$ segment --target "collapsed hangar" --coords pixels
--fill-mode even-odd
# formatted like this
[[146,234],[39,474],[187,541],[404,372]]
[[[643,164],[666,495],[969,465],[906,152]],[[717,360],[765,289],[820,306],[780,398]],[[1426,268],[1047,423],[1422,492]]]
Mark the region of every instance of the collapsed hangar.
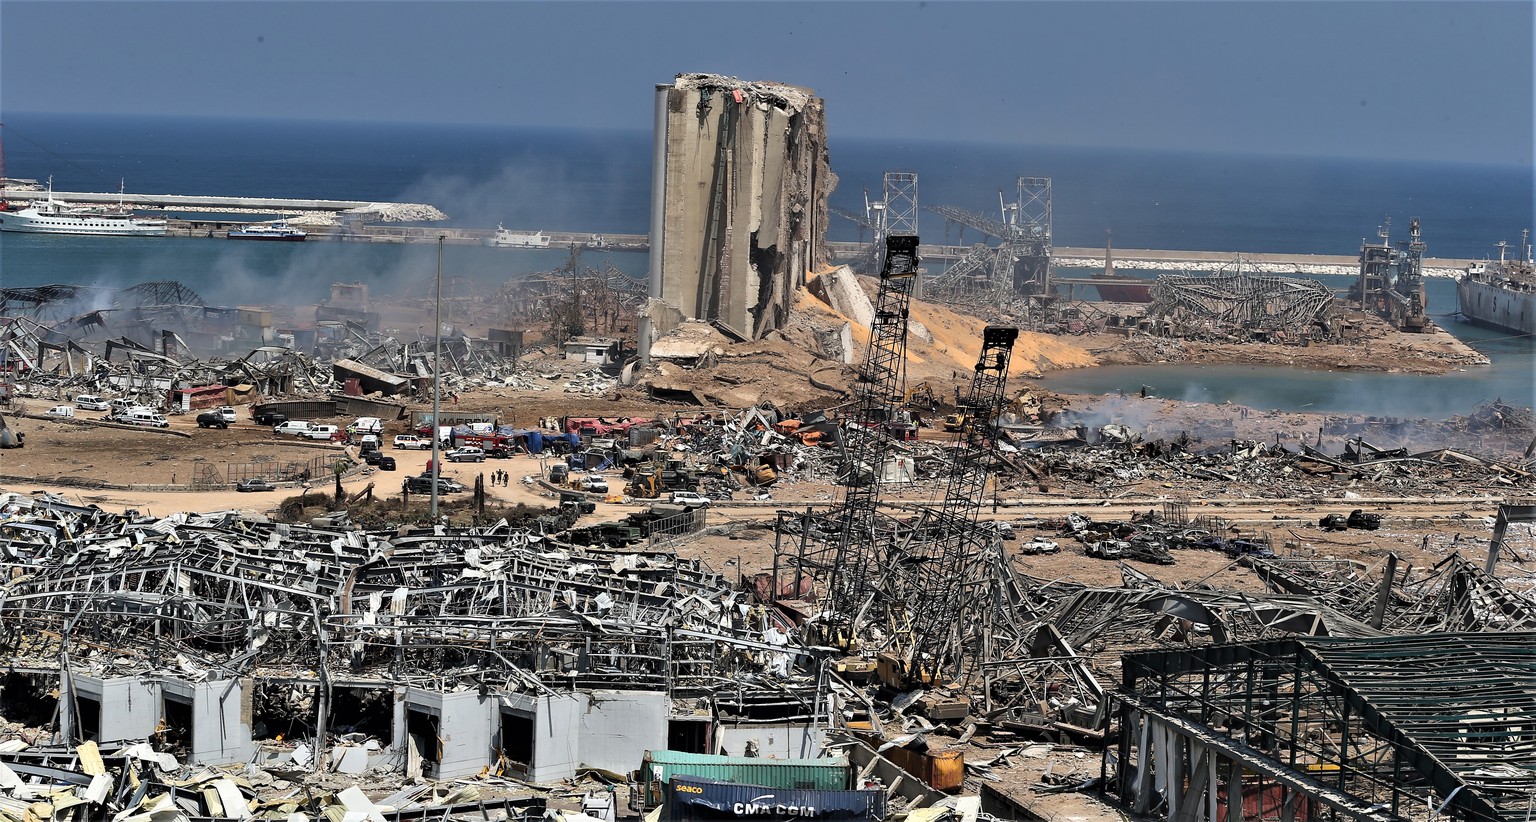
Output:
[[1446,817],[1469,820],[1516,820],[1529,818],[1531,798],[1536,795],[1536,633],[1449,633],[1357,638],[1302,638],[1126,654],[1122,690],[1114,696],[1121,726],[1119,745],[1105,751],[1104,772],[1109,790],[1138,815],[1201,822],[1258,818],[1290,820],[1328,817],[1381,820]]

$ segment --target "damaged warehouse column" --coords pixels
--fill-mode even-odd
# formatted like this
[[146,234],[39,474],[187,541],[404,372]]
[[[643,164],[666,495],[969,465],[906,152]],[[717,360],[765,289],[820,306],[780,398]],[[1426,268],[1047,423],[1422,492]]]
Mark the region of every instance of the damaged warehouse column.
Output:
[[782,325],[809,268],[825,263],[824,238],[828,194],[836,182],[828,164],[823,103],[810,90],[776,83],[743,81],[718,75],[683,74],[670,86],[658,87],[658,96],[665,95],[665,113],[658,98],[656,177],[653,210],[649,300],[643,315],[642,351],[648,350],[649,342],[686,319],[704,320],[739,340],[759,339]]

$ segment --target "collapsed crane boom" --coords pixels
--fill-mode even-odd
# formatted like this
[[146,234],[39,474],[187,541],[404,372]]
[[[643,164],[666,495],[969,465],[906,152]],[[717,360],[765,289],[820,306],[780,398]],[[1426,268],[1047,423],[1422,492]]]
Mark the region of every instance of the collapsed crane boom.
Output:
[[892,447],[884,429],[902,400],[899,392],[906,351],[909,306],[918,271],[918,236],[905,234],[887,235],[867,357],[861,373],[854,423],[843,430],[848,469],[837,519],[837,530],[827,592],[828,636],[835,641],[841,636],[851,639],[851,629],[865,595],[868,577],[875,555],[879,494],[879,473]]
[[958,670],[962,657],[960,621],[969,593],[968,570],[992,536],[977,526],[990,472],[989,461],[998,439],[997,422],[1006,402],[1006,382],[1013,347],[1019,334],[1018,328],[990,326],[983,331],[983,342],[966,402],[973,411],[972,421],[958,432],[952,450],[952,470],[941,510],[924,510],[916,530],[920,540],[932,534],[909,559],[914,568],[906,604],[910,618],[910,640],[903,657],[903,673],[908,681],[919,681]]

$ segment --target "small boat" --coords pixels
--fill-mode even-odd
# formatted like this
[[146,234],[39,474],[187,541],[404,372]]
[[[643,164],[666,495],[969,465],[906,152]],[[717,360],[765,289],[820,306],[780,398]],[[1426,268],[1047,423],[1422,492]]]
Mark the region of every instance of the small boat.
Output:
[[485,245],[493,247],[531,248],[549,248],[551,239],[541,231],[529,232],[518,232],[506,229],[499,223],[495,235],[485,240]]
[[270,223],[252,224],[228,231],[226,235],[227,239],[238,240],[286,241],[290,242],[305,241],[307,233],[291,226],[285,221],[275,221]]
[[147,219],[138,217],[122,202],[123,192],[120,186],[120,202],[115,206],[75,206],[54,197],[51,176],[48,181],[46,200],[32,203],[29,207],[13,211],[0,211],[0,231],[27,233],[120,236],[160,236],[166,233],[166,221],[162,219]]

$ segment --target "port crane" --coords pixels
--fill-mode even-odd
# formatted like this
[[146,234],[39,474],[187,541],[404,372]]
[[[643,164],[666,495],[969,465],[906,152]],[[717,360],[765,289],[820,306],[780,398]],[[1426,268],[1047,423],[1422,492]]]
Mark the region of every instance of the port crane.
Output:
[[1000,244],[978,243],[964,256],[925,284],[925,293],[958,293],[990,291],[996,294],[1037,294],[1050,292],[1051,222],[1051,179],[1046,177],[1021,177],[1016,179],[1016,196],[1013,202],[1005,202],[1003,192],[999,192],[999,219],[953,206],[944,205],[926,206],[926,210],[944,217],[947,223],[974,229]]
[[857,256],[847,262],[856,271],[868,274],[880,270],[880,252],[885,248],[885,238],[892,234],[918,235],[918,187],[917,174],[912,172],[887,171],[883,175],[882,199],[871,201],[867,187],[864,192],[864,214],[829,205],[830,212],[849,220],[860,226],[860,243],[866,230],[871,233],[871,241]]

